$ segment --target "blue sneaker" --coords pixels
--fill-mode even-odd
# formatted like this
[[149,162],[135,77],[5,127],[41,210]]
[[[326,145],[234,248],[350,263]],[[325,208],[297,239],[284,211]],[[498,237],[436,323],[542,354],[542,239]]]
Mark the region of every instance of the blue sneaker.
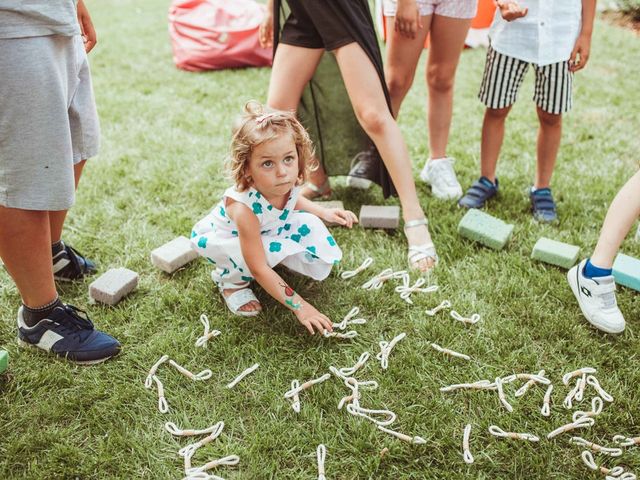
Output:
[[556,221],[557,219],[556,205],[550,188],[532,189],[530,191],[530,198],[532,207],[532,211],[534,219],[542,223],[551,223]]
[[53,256],[53,267],[54,279],[58,281],[72,281],[80,279],[86,276],[95,274],[97,270],[95,263],[85,257],[72,247],[68,245],[64,244],[64,248],[59,252]]
[[118,341],[109,335],[94,329],[94,325],[83,311],[71,305],[65,305],[54,309],[48,318],[43,319],[31,328],[27,326],[23,318],[23,306],[18,311],[18,340],[20,344],[39,348],[80,364],[93,364],[102,362],[118,354],[121,347]]
[[497,194],[499,186],[498,178],[495,179],[495,183],[491,182],[487,177],[482,176],[470,187],[462,198],[458,202],[458,206],[466,208],[474,208],[479,209],[484,207],[486,202]]

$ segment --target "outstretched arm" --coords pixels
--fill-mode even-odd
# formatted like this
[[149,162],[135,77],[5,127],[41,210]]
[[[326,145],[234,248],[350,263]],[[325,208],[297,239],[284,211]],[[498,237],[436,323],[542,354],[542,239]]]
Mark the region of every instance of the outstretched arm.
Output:
[[312,334],[316,331],[321,332],[325,330],[332,331],[332,323],[329,319],[301,297],[268,265],[260,233],[260,224],[254,213],[246,206],[236,201],[227,205],[227,213],[234,221],[238,227],[238,234],[242,253],[246,264],[255,280],[275,299],[289,309],[294,312],[299,322]]
[[352,211],[335,208],[326,208],[313,202],[306,198],[301,196],[298,200],[295,206],[295,209],[305,211],[315,215],[323,220],[351,228],[354,223],[358,223],[357,217]]

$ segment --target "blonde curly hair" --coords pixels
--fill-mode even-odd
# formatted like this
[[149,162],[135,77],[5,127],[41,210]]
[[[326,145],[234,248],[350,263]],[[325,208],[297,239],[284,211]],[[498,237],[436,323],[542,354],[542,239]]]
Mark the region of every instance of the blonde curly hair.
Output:
[[302,185],[306,180],[308,172],[316,169],[317,165],[314,156],[314,148],[306,130],[296,118],[294,112],[276,110],[266,107],[255,101],[250,101],[245,105],[243,113],[234,124],[230,156],[227,160],[226,167],[229,174],[239,191],[244,191],[250,187],[250,180],[246,174],[252,152],[258,145],[274,139],[287,132],[291,133],[297,150],[299,171],[297,185]]

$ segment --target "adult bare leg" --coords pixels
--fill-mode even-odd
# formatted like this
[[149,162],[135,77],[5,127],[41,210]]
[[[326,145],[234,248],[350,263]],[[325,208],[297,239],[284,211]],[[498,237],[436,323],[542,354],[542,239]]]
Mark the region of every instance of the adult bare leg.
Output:
[[[399,195],[405,222],[424,218],[425,216],[418,199],[407,147],[399,128],[388,108],[378,74],[372,62],[358,43],[351,43],[336,50],[335,53],[342,76],[356,115],[361,125],[377,147]],[[417,246],[431,242],[428,228],[423,225],[406,230],[409,246]],[[415,266],[424,272],[429,269],[436,263],[433,258],[429,257],[418,261]]]

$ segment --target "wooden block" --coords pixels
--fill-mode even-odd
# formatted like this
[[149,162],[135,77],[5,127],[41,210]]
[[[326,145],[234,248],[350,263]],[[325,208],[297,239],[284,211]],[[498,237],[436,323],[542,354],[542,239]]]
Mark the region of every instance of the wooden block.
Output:
[[110,305],[116,305],[121,299],[132,291],[137,287],[139,276],[137,273],[125,268],[119,268],[115,269],[110,269],[89,285],[89,295],[95,300]]
[[9,358],[8,356],[8,352],[4,350],[0,350],[0,374],[4,372],[8,367]]
[[532,258],[554,265],[568,269],[575,265],[578,259],[580,249],[576,246],[561,242],[542,237],[535,243],[532,253]]
[[360,212],[359,221],[361,226],[365,228],[390,229],[394,229],[398,228],[400,219],[400,208],[397,206],[386,206],[362,205]]
[[635,290],[640,291],[640,259],[619,253],[614,262],[613,269],[613,273],[616,283]]
[[478,242],[493,249],[500,250],[506,245],[512,233],[514,226],[505,222],[477,209],[470,209],[461,220],[458,226],[458,233],[462,236]]
[[[344,209],[344,206],[342,201],[338,200],[335,200],[331,201],[319,201],[313,202],[316,204],[329,209],[333,208]],[[326,226],[338,226],[339,224],[332,222],[327,222],[323,220]]]
[[190,240],[183,236],[181,236],[155,249],[151,253],[151,262],[157,267],[167,273],[172,273],[197,258],[198,256],[197,252],[192,248]]

